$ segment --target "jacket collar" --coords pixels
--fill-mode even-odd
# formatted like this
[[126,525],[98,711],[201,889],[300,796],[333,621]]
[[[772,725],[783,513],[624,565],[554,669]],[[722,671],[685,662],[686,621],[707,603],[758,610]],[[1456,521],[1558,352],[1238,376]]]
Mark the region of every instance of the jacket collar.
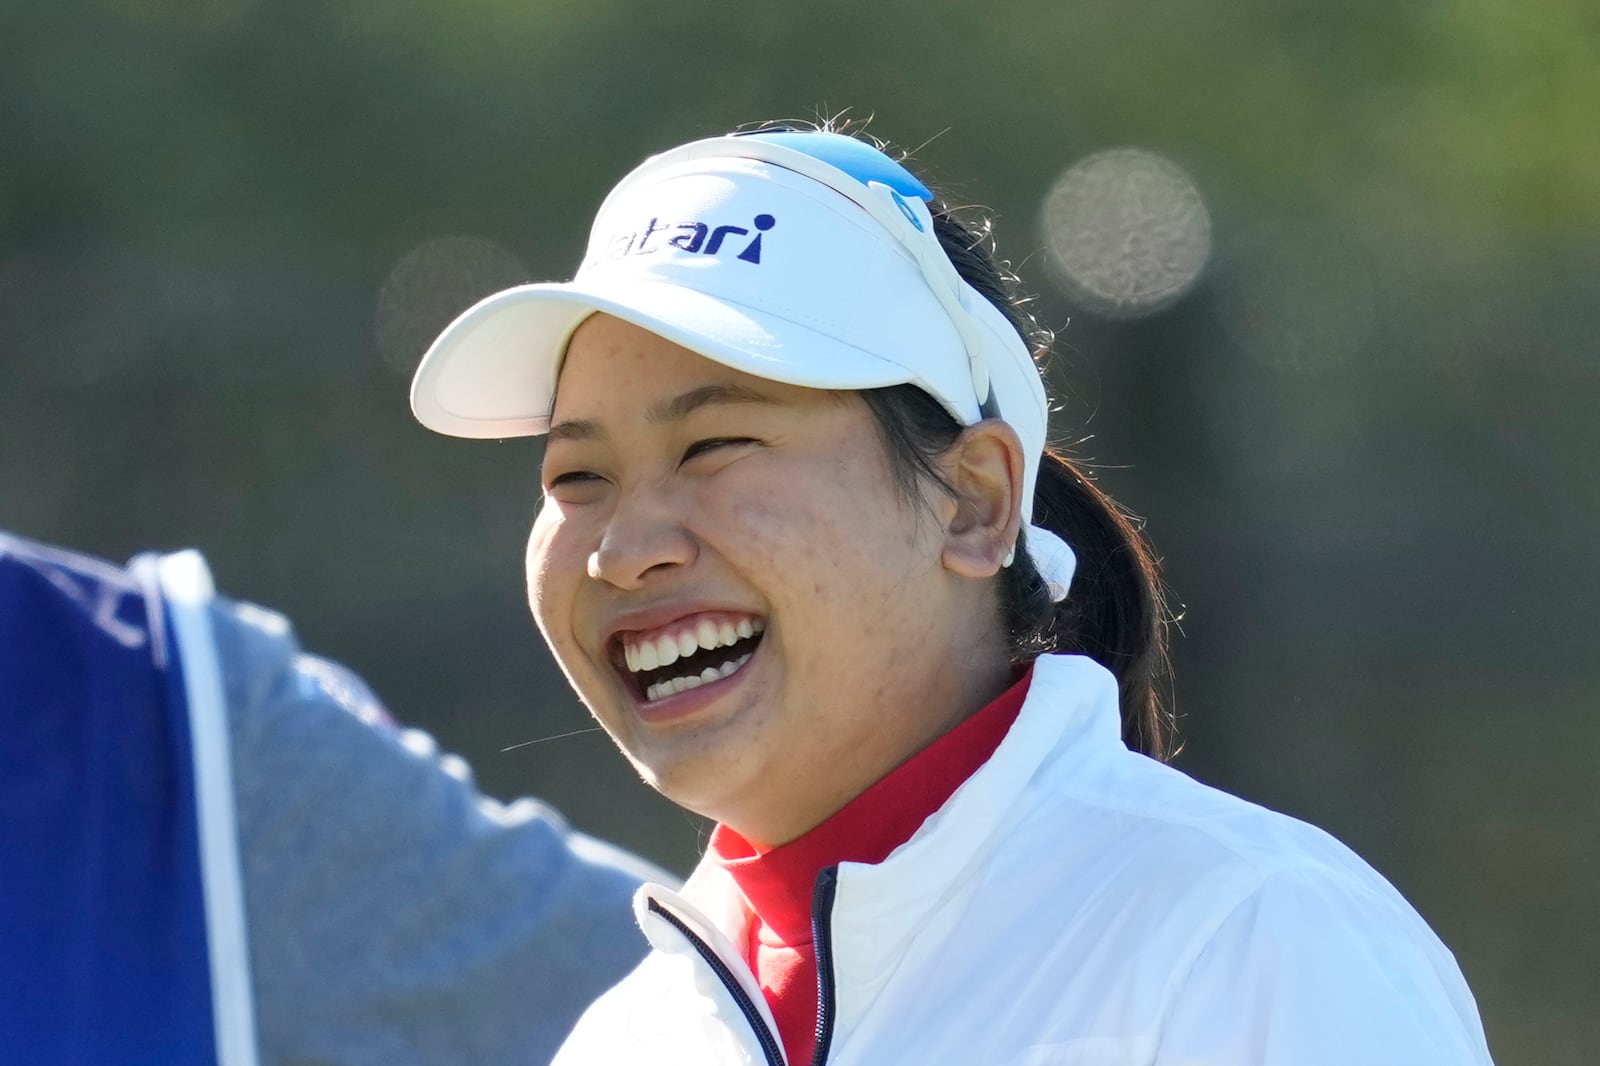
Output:
[[871,983],[901,956],[906,940],[925,925],[931,912],[955,895],[971,890],[975,876],[999,844],[1005,824],[1021,812],[1023,795],[1045,772],[1054,778],[1110,746],[1122,746],[1117,684],[1110,673],[1086,656],[1041,656],[1035,665],[1033,682],[1017,720],[990,759],[903,845],[878,865],[842,864],[833,918],[835,968],[842,986],[846,980]]
[[[837,895],[831,917],[835,975],[840,987],[874,983],[900,957],[906,941],[926,923],[931,912],[949,899],[968,890],[999,840],[1006,821],[1016,815],[1024,792],[1043,774],[1071,777],[1075,767],[1110,747],[1122,748],[1117,682],[1108,671],[1084,655],[1047,655],[1036,659],[1032,683],[1018,718],[993,755],[904,843],[879,864],[844,863],[839,866]],[[716,930],[717,936],[708,938],[739,974],[746,969],[734,945],[745,942],[747,917],[742,897],[731,876],[712,859],[703,859],[679,894],[652,884],[641,888],[634,907],[647,936],[658,950],[678,952],[682,941],[647,914],[652,897],[698,927]]]

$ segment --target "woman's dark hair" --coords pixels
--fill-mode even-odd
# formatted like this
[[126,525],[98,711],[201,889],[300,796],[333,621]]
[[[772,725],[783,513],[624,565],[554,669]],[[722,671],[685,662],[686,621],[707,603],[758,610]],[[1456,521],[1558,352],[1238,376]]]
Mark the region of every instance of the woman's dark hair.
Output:
[[[1073,550],[1078,561],[1069,593],[1061,603],[1052,602],[1047,585],[1025,550],[1026,529],[1019,538],[1014,563],[1001,571],[1000,609],[1013,662],[1024,664],[1048,652],[1085,654],[1111,671],[1118,681],[1123,738],[1130,748],[1162,760],[1175,755],[1175,718],[1162,693],[1169,672],[1165,633],[1169,618],[1155,554],[1135,519],[1100,490],[1082,467],[1048,446],[1041,459],[1031,521],[1059,535]],[[912,384],[862,391],[885,440],[894,473],[907,494],[914,496],[926,480],[952,492],[936,462],[960,436],[963,426],[930,395]],[[994,258],[988,220],[967,221],[939,202],[930,205],[936,236],[962,278],[1004,314],[1041,364],[1053,348],[1053,334],[1036,323],[1017,290],[1017,280]],[[860,136],[885,149],[847,119],[815,123],[764,123],[746,130],[805,129]]]

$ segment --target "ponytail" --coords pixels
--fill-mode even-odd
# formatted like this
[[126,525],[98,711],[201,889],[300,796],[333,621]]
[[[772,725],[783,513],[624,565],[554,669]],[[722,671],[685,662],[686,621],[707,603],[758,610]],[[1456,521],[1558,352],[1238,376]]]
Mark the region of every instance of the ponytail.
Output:
[[1161,759],[1172,756],[1175,725],[1171,711],[1160,697],[1168,668],[1165,636],[1168,617],[1156,559],[1137,522],[1069,461],[1048,448],[1041,460],[1035,496],[1034,522],[1058,535],[1072,547],[1078,560],[1069,594],[1059,603],[1052,603],[1026,552],[1019,551],[1002,587],[1002,607],[1014,656],[1052,652],[1085,654],[1111,671],[1118,681],[1124,742],[1132,749]]

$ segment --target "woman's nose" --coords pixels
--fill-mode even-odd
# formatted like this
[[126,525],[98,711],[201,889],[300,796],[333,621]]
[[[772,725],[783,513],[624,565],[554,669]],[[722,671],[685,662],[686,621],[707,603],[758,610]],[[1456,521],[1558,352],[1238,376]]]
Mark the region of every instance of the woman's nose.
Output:
[[673,508],[655,492],[635,491],[623,497],[611,514],[598,545],[588,558],[587,569],[589,577],[626,590],[640,588],[654,574],[692,563],[698,550],[695,540]]

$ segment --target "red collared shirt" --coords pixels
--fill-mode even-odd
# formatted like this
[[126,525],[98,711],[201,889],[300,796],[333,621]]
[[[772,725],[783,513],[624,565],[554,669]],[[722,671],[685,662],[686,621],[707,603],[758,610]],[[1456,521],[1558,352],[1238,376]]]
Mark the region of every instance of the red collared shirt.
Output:
[[753,913],[744,953],[771,1008],[790,1064],[809,1063],[815,1047],[818,1002],[816,962],[811,923],[813,885],[822,869],[844,862],[878,864],[909,838],[992,755],[1019,714],[1031,680],[1031,667],[1016,683],[994,701],[927,746],[813,829],[791,842],[763,852],[725,825],[716,826],[710,839],[710,856],[732,875]]

